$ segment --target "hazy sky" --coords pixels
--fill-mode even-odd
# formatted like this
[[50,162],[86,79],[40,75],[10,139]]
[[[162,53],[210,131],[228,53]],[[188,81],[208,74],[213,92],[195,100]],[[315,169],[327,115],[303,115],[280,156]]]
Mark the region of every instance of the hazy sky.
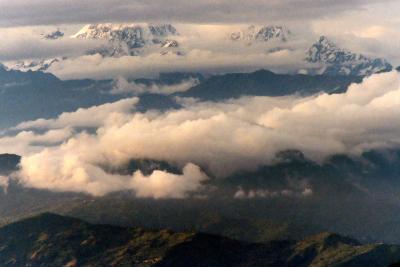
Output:
[[[0,25],[5,26],[28,25],[44,25],[66,23],[70,24],[106,21],[160,21],[206,23],[260,22],[282,20],[282,21],[293,20],[299,21],[332,17],[353,11],[365,11],[372,5],[387,7],[387,4],[398,2],[391,0],[252,0],[248,1],[236,0],[204,0],[198,1],[174,0],[66,0],[1,0],[0,5]],[[376,19],[376,21],[388,19],[383,16]],[[390,9],[394,12],[397,9]]]

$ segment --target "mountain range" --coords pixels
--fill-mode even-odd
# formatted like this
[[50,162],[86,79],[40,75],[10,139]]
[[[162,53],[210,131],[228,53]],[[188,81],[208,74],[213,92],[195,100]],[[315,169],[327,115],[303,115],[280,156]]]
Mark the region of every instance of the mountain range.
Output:
[[[4,116],[0,118],[0,128],[10,127],[23,121],[41,118],[50,118],[59,115],[63,112],[69,112],[74,111],[79,108],[83,108],[117,101],[127,97],[127,94],[113,94],[111,92],[115,85],[114,80],[68,80],[64,81],[59,79],[51,73],[46,73],[39,71],[28,71],[26,72],[0,67],[0,111],[4,114],[12,114],[12,116]],[[166,95],[148,93],[144,92],[141,96],[139,102],[136,106],[138,111],[145,111],[151,109],[157,109],[162,110],[180,107],[174,99]],[[158,79],[139,79],[131,81],[141,85],[145,88],[154,85],[163,86],[161,85],[172,86],[178,84],[190,79],[203,80],[203,76],[198,74],[182,73],[169,73],[167,74],[161,74]]]
[[[18,182],[10,180],[4,192],[0,190],[0,222],[4,224],[47,210],[83,219],[92,223],[111,224],[126,227],[143,227],[153,229],[170,229],[177,232],[185,231],[204,232],[252,243],[265,243],[273,240],[302,239],[323,231],[336,232],[355,237],[363,242],[382,242],[397,243],[399,236],[397,193],[400,187],[398,180],[400,153],[395,151],[370,151],[355,159],[342,155],[336,155],[323,164],[314,162],[306,158],[299,151],[283,151],[277,157],[283,160],[274,165],[260,166],[258,170],[235,173],[225,179],[211,178],[208,185],[210,189],[206,199],[167,200],[138,199],[129,192],[120,192],[99,198],[75,193],[59,193],[22,187]],[[52,74],[35,71],[22,72],[4,67],[0,68],[0,108],[10,116],[4,116],[0,121],[3,127],[15,126],[18,122],[40,118],[53,118],[63,112],[114,101],[134,95],[140,98],[137,112],[145,112],[150,109],[167,110],[181,107],[175,97],[187,98],[194,97],[202,101],[219,101],[251,95],[258,96],[309,95],[321,92],[338,93],[345,92],[349,84],[362,81],[363,77],[347,75],[335,76],[330,75],[278,74],[263,69],[252,73],[235,73],[205,76],[197,73],[165,73],[154,79],[145,78],[126,81],[148,87],[180,84],[189,79],[196,79],[200,83],[182,92],[167,94],[151,94],[146,92],[138,94],[111,94],[116,82],[111,80],[61,80]],[[132,159],[126,169],[116,170],[124,174],[130,174],[140,169],[145,175],[157,170],[166,170],[172,173],[179,173],[182,169],[166,162],[158,162],[151,159]],[[7,176],[18,168],[20,157],[16,155],[0,155],[0,176]],[[291,244],[289,251],[295,250]]]
[[174,94],[183,97],[192,97],[207,101],[207,100],[216,101],[233,98],[237,98],[248,95],[261,96],[281,96],[293,94],[310,95],[320,92],[335,93],[341,93],[346,91],[348,86],[352,83],[358,83],[362,81],[362,77],[349,75],[343,76],[322,75],[284,74],[277,74],[267,70],[260,70],[250,73],[231,73],[220,75],[215,75],[210,77],[203,82],[195,86],[184,92]]
[[[387,60],[351,50],[333,37],[315,36],[316,42],[303,39],[284,25],[250,25],[243,28],[233,25],[221,35],[223,27],[208,25],[197,32],[184,32],[199,26],[182,26],[165,23],[101,23],[87,25],[71,37],[59,29],[42,34],[37,41],[48,46],[50,54],[58,55],[59,44],[68,56],[24,60],[0,65],[0,201],[0,266],[216,266],[281,266],[285,267],[320,266],[400,266],[400,147],[396,138],[399,127],[393,114],[397,104],[398,74]],[[90,70],[97,75],[110,75],[111,79],[62,79],[53,73],[71,68],[86,73],[80,64],[89,60],[98,65]],[[173,69],[177,61],[181,61],[183,72],[169,72],[138,78],[140,71],[133,73],[144,61],[143,67],[154,73],[163,62],[165,69]],[[276,72],[257,67],[270,63],[284,66]],[[115,64],[125,71],[105,74]],[[214,62],[213,66],[204,64],[203,59]],[[96,67],[105,68],[99,74]]]
[[77,219],[61,216],[54,214],[47,213],[4,226],[0,230],[0,265],[5,266],[107,266],[245,266],[369,266],[385,266],[400,260],[400,246],[376,244],[364,245],[353,239],[330,233],[323,233],[298,241],[276,241],[263,244],[242,242],[219,236],[192,232],[174,232],[166,230],[148,230],[137,228],[125,228],[106,225],[93,225]]
[[[90,55],[99,54],[103,57],[144,56],[154,52],[163,55],[172,54],[183,57],[190,49],[197,49],[188,47],[183,48],[178,40],[181,35],[176,27],[170,24],[150,24],[146,23],[126,24],[117,24],[107,23],[105,24],[91,24],[84,26],[81,30],[71,37],[80,40],[96,40],[102,42],[96,47],[85,52]],[[388,71],[393,68],[385,59],[373,58],[341,48],[325,36],[321,36],[315,43],[311,44],[309,49],[304,52],[304,62],[312,65],[307,69],[307,73],[316,73],[336,76],[340,75],[367,76],[377,72]],[[283,43],[292,50],[298,49],[288,44],[293,38],[293,34],[287,27],[280,25],[252,26],[229,33],[228,38],[232,43],[242,42],[251,50],[251,44],[269,44],[266,53],[282,50]],[[46,59],[24,60],[8,64],[11,68],[24,71],[31,70],[49,71],[52,65],[66,59],[66,56]],[[63,33],[58,30],[47,35],[45,39],[52,40],[62,38]]]
[[[143,92],[139,95],[140,100],[136,107],[138,111],[145,111],[151,109],[163,110],[180,107],[175,97],[194,97],[204,101],[210,100],[215,101],[244,96],[282,96],[296,93],[304,95],[310,95],[320,92],[337,93],[344,92],[351,83],[361,82],[362,78],[357,76],[303,75],[278,74],[265,70],[261,70],[251,73],[236,73],[221,75],[204,76],[198,73],[166,73],[155,79],[136,79],[127,81],[146,88],[178,85],[194,79],[199,82],[183,92],[167,94]],[[39,71],[29,71],[25,72],[1,67],[0,72],[0,112],[14,115],[0,118],[0,128],[14,126],[22,121],[53,117],[65,112],[70,112],[78,109],[116,101],[127,97],[137,95],[128,93],[122,94],[111,93],[116,83],[112,80],[61,80],[52,74]]]

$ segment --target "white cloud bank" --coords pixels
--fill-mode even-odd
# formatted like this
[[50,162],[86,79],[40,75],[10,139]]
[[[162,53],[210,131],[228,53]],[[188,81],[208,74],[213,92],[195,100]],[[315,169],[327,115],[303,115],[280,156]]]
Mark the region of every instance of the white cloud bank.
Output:
[[278,72],[295,72],[300,69],[314,67],[315,65],[305,62],[303,49],[293,51],[286,49],[271,53],[267,53],[267,47],[254,50],[243,46],[235,50],[227,49],[224,51],[218,51],[206,49],[192,49],[187,51],[184,56],[172,54],[162,55],[158,53],[153,53],[141,56],[125,56],[118,58],[109,57],[105,58],[98,54],[72,58],[53,64],[48,71],[63,79],[80,79],[84,78],[103,79],[114,78],[120,76],[132,78],[153,77],[157,76],[161,72],[169,72],[173,71],[182,72],[195,72],[218,73],[233,71],[251,71],[266,68]]
[[59,115],[57,119],[41,119],[20,123],[11,130],[42,129],[48,129],[73,128],[97,128],[101,126],[105,123],[106,118],[111,118],[114,120],[121,115],[129,113],[134,110],[135,105],[139,102],[139,98],[133,97],[114,102],[88,108],[81,108],[73,112],[66,112]]
[[67,145],[63,146],[62,150],[45,150],[32,156],[23,158],[21,162],[22,169],[19,174],[19,182],[26,186],[41,189],[47,189],[55,191],[67,191],[87,193],[96,196],[101,196],[111,192],[119,191],[132,190],[135,192],[137,197],[161,199],[162,198],[185,198],[190,192],[194,192],[202,188],[202,183],[209,178],[202,172],[198,166],[188,163],[183,169],[183,174],[179,175],[157,170],[148,176],[146,176],[140,171],[136,171],[132,176],[124,175],[109,174],[97,166],[86,162],[85,156],[85,152],[80,150],[78,154],[74,153],[76,143],[72,141]]
[[[218,177],[223,177],[239,170],[254,170],[257,166],[272,162],[276,152],[289,149],[299,149],[307,156],[320,161],[330,155],[339,153],[358,154],[366,150],[400,147],[400,82],[397,72],[372,75],[361,84],[351,85],[347,93],[331,95],[325,94],[306,98],[294,97],[273,98],[269,97],[247,97],[222,103],[194,103],[187,100],[185,108],[164,113],[151,112],[147,113],[136,113],[124,110],[116,115],[112,113],[102,115],[103,121],[94,134],[86,133],[74,133],[67,135],[63,144],[50,147],[29,147],[25,148],[21,165],[20,182],[28,186],[63,191],[76,191],[99,195],[123,189],[131,189],[140,197],[182,197],[200,188],[206,178],[197,165]],[[121,176],[105,173],[99,166],[119,167],[132,159],[151,159],[165,161],[183,168],[183,175],[179,176],[162,172],[154,172],[149,178],[136,173],[131,176]],[[83,123],[81,115],[74,117],[72,112],[69,116],[74,118],[65,123],[65,115],[47,122],[46,128],[51,130],[33,138],[43,138],[51,131],[61,131]],[[7,137],[0,138],[0,143],[13,142],[17,144],[18,136],[14,138]],[[6,146],[9,153],[20,151],[12,146]],[[30,127],[35,126],[31,123],[25,123]],[[86,120],[90,126],[90,116]],[[24,132],[23,125],[18,128]]]

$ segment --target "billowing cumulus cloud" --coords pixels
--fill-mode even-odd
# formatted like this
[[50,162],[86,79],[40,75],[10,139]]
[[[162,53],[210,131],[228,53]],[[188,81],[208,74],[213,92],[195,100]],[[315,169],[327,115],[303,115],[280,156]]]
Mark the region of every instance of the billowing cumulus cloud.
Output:
[[10,152],[15,154],[24,155],[29,153],[41,151],[43,146],[47,146],[58,145],[63,142],[67,139],[73,136],[73,131],[70,127],[66,127],[61,129],[49,130],[43,133],[37,133],[33,131],[22,131],[18,132],[15,136],[4,136],[0,137],[0,145],[4,154]]
[[57,119],[41,119],[20,123],[11,130],[36,129],[48,129],[52,128],[57,129],[70,127],[75,128],[97,128],[101,126],[105,123],[106,118],[113,118],[114,121],[120,114],[125,114],[133,110],[139,99],[137,98],[128,98],[113,103],[109,103],[88,108],[81,108],[73,112],[66,112],[59,115]]
[[[202,186],[202,182],[206,181],[208,178],[198,167],[192,164],[187,164],[183,169],[183,175],[172,174],[164,171],[155,171],[147,177],[138,170],[132,176],[112,174],[106,172],[98,166],[90,162],[85,147],[81,147],[76,141],[71,140],[59,149],[46,149],[32,156],[23,158],[21,163],[22,169],[18,174],[18,180],[25,186],[56,191],[67,191],[87,193],[96,196],[101,196],[110,192],[132,190],[135,192],[137,197],[154,198],[158,199],[163,198],[182,198],[186,197],[188,193],[199,190]],[[88,136],[82,136],[83,140]]]
[[188,163],[183,169],[183,175],[172,174],[162,171],[155,170],[150,176],[145,176],[139,171],[135,172],[132,178],[129,182],[129,184],[136,192],[136,197],[152,197],[157,199],[166,197],[171,198],[182,198],[186,197],[188,192],[193,192],[197,191],[203,186],[200,184],[209,178],[202,172],[198,166]]
[[[326,94],[304,98],[294,96],[281,98],[263,97],[247,97],[222,103],[181,101],[186,106],[182,109],[160,113],[156,112],[138,113],[132,111],[119,114],[118,118],[105,116],[104,120],[95,133],[78,133],[66,137],[63,144],[34,150],[27,149],[22,161],[21,182],[29,186],[59,190],[69,190],[101,195],[124,188],[122,184],[126,183],[126,188],[135,191],[138,196],[161,197],[181,197],[198,188],[206,179],[197,166],[216,177],[221,178],[240,170],[252,170],[261,165],[271,163],[276,153],[283,150],[292,149],[299,149],[312,159],[321,161],[326,157],[334,154],[343,153],[356,155],[366,150],[391,148],[400,146],[400,81],[396,71],[372,76],[360,84],[351,85],[347,93],[330,95]],[[151,159],[165,161],[183,169],[183,177],[155,171],[149,178],[136,173],[128,177],[106,173],[101,167],[117,168],[128,163],[132,159]],[[64,129],[60,118],[54,120],[47,126],[51,131]],[[165,196],[160,191],[160,184],[165,185]],[[180,191],[170,191],[168,184]],[[182,187],[175,186],[182,183]],[[13,152],[11,146],[9,152]]]

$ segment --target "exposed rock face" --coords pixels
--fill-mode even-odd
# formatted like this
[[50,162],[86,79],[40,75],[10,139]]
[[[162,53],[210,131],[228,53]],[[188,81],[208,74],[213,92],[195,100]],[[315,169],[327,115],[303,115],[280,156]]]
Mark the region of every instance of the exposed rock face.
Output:
[[47,40],[56,40],[64,37],[64,33],[59,30],[57,30],[55,31],[44,35],[43,38]]
[[156,45],[163,47],[163,48],[178,47],[178,42],[170,38],[178,35],[176,28],[170,24],[162,24],[158,25],[146,24],[94,24],[90,25],[87,25],[72,37],[80,39],[104,40],[108,42],[108,45],[89,51],[89,54],[94,54],[98,53],[104,56],[120,57],[123,56],[136,56],[141,54],[141,49],[147,48]]
[[260,28],[252,25],[247,28],[243,30],[231,33],[230,38],[234,41],[239,41],[237,40],[245,41],[249,43],[258,42],[266,42],[276,40],[283,42],[287,41],[291,34],[290,30],[283,26],[264,26]]
[[313,63],[320,63],[326,65],[326,67],[322,73],[334,75],[343,75],[364,76],[379,72],[388,71],[392,70],[392,67],[386,60],[377,58],[370,58],[361,54],[357,54],[340,48],[334,43],[324,36],[321,36],[317,42],[313,44],[307,52],[306,61]]
[[47,59],[31,60],[17,61],[14,65],[10,67],[15,70],[23,71],[25,72],[30,70],[33,71],[46,71],[54,64],[66,59],[66,57],[61,57],[63,58],[51,58]]

